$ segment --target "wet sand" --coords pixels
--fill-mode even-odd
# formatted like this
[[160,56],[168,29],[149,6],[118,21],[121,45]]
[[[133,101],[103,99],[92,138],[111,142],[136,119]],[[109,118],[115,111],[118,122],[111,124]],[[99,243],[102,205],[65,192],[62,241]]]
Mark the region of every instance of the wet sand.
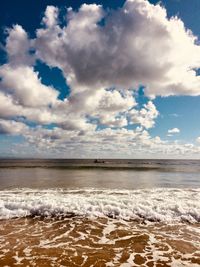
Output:
[[0,266],[66,266],[70,267],[77,266],[82,266],[86,267],[93,266],[97,267],[112,266],[119,266],[123,267],[136,266],[145,266],[149,267],[158,266],[191,266],[200,266],[200,224],[177,224],[169,225],[158,223],[149,223],[119,220],[110,218],[97,218],[93,219],[89,218],[75,216],[70,218],[50,218],[32,217],[4,220],[0,220]]

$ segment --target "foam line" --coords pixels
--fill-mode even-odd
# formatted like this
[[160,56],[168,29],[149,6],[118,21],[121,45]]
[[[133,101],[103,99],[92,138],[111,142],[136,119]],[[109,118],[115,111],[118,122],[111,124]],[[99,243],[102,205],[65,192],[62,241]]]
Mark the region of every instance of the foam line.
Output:
[[157,221],[170,223],[171,222],[188,222],[193,223],[200,222],[200,189],[173,189],[160,188],[156,189],[124,190],[110,190],[80,189],[68,190],[56,189],[42,190],[20,189],[0,191],[0,219],[7,219],[16,217],[35,216],[63,216],[74,215],[92,217],[112,217],[127,220],[143,220],[157,222]]

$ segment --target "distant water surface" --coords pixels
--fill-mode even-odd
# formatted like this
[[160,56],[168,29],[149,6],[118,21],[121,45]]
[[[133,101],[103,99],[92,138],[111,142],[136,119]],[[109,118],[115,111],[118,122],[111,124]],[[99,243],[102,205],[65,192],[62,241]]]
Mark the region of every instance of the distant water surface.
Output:
[[120,189],[127,189],[150,188],[160,187],[179,188],[195,188],[200,187],[200,161],[194,160],[141,160],[102,160],[95,164],[93,160],[0,160],[0,189],[16,188],[36,188],[40,189],[55,188],[97,188]]

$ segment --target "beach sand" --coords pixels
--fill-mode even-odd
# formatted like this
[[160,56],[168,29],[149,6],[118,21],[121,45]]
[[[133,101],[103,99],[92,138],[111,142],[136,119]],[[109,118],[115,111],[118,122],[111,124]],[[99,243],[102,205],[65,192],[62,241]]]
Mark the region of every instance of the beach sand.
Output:
[[0,220],[0,266],[66,266],[70,267],[77,266],[82,266],[86,267],[93,266],[97,267],[112,266],[119,266],[123,267],[136,266],[146,266],[150,267],[157,266],[200,266],[200,224],[177,224],[169,225],[158,223],[149,223],[119,220],[110,218],[88,218],[75,216],[70,218],[50,218],[32,217],[4,220]]

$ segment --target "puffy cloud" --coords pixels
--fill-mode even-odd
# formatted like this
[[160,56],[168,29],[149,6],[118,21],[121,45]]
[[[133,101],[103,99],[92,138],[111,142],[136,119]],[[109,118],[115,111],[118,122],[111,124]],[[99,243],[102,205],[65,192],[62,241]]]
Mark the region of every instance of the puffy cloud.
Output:
[[133,109],[128,113],[129,115],[129,123],[132,124],[139,124],[148,129],[154,126],[155,122],[154,120],[156,119],[159,114],[159,113],[156,108],[152,101],[149,101],[148,103],[144,105],[144,107],[140,110]]
[[28,36],[24,29],[19,25],[14,25],[12,29],[7,30],[9,35],[8,36],[6,44],[6,49],[10,63],[10,64],[15,65],[24,65],[22,64],[28,65],[33,63],[34,61],[34,56],[30,53],[32,48],[31,41],[28,37]]
[[189,157],[197,155],[200,153],[200,146],[195,146],[190,143],[181,143],[176,141],[170,142],[161,140],[160,136],[151,137],[148,132],[139,127],[134,130],[129,130],[124,128],[118,129],[114,129],[108,128],[97,131],[92,130],[82,134],[78,131],[67,131],[61,128],[47,129],[40,127],[28,130],[25,135],[31,147],[35,148],[40,155],[48,155],[44,153],[54,156],[57,155],[64,157],[114,157],[123,157],[127,158],[132,157],[142,157],[146,158],[157,157],[173,158],[182,157]]
[[121,112],[126,111],[134,107],[136,104],[135,100],[132,95],[131,92],[128,94],[123,95],[123,91],[121,94],[120,92],[115,90],[113,91],[108,91],[104,90],[106,91],[101,92],[101,97],[100,99],[98,108],[103,111],[108,112]]
[[24,123],[13,121],[15,120],[8,120],[10,121],[6,120],[0,119],[0,134],[4,134],[17,135],[25,134],[28,129],[28,128]]
[[97,119],[99,124],[110,127],[120,127],[127,126],[128,123],[127,118],[127,112],[131,109],[136,106],[136,103],[134,98],[133,97],[132,92],[128,92],[113,90],[109,91],[107,90],[103,90],[98,93],[98,98],[97,96],[93,99],[93,103],[95,103],[95,98],[97,101],[95,107],[90,113],[90,117]]
[[16,116],[23,113],[23,107],[21,106],[16,105],[13,100],[11,96],[9,95],[5,95],[4,93],[0,92],[0,117],[2,118],[6,118],[14,116]]
[[58,124],[62,129],[70,131],[82,131],[95,130],[96,126],[92,124],[87,122],[85,118],[86,117],[81,117],[77,116],[73,115],[75,116],[69,117],[68,119],[62,120],[64,121]]
[[57,114],[53,113],[52,108],[42,107],[23,107],[25,106],[19,104],[13,99],[11,95],[3,94],[5,93],[0,92],[0,118],[8,119],[12,119],[14,117],[24,117],[32,121],[43,124],[46,124],[54,122],[58,122],[62,120],[62,116]]
[[[68,9],[67,19],[68,17],[67,25],[62,27],[53,19],[52,23],[46,25],[46,29],[39,29],[37,32],[36,45],[38,57],[49,65],[59,67],[63,72],[73,92],[82,91],[90,89],[112,87],[135,88],[142,84],[146,86],[146,93],[150,96],[155,96],[160,95],[164,96],[173,95],[199,95],[200,77],[196,75],[195,69],[200,67],[200,48],[197,44],[197,38],[193,35],[191,31],[185,29],[183,22],[178,17],[167,18],[166,10],[159,5],[154,5],[145,0],[127,0],[122,8],[111,12],[105,15],[105,13],[101,6],[83,4],[77,12]],[[51,11],[53,7],[48,7],[46,13],[45,21],[52,19],[52,12],[57,14],[57,10]],[[98,23],[105,19],[104,24]],[[47,16],[49,12],[51,15]]]
[[[200,48],[197,43],[197,39],[190,31],[185,29],[183,22],[176,17],[167,18],[166,10],[159,5],[153,5],[145,0],[127,0],[122,8],[106,12],[101,6],[95,4],[89,5],[83,4],[77,12],[71,8],[67,8],[66,21],[62,24],[59,20],[59,8],[52,6],[48,6],[43,17],[41,28],[37,29],[35,39],[30,39],[24,29],[19,25],[14,25],[8,32],[5,49],[8,55],[8,62],[0,67],[0,134],[23,135],[29,144],[39,152],[50,151],[55,155],[62,152],[64,156],[84,156],[91,157],[121,155],[125,157],[151,154],[155,157],[156,153],[165,155],[191,153],[200,153],[200,148],[189,144],[180,144],[175,142],[163,141],[159,136],[151,137],[147,130],[154,126],[159,113],[153,102],[149,100],[140,108],[133,97],[139,85],[145,86],[145,94],[152,98],[159,95],[163,96],[174,95],[200,95],[200,78],[196,74],[196,69],[200,67]],[[59,92],[51,86],[44,85],[34,67],[36,60],[41,60],[50,67],[57,67],[61,70],[70,88],[70,95],[64,100],[57,99]],[[31,128],[20,121],[34,121],[37,125]],[[176,128],[168,130],[168,135],[181,132]]]
[[44,16],[42,21],[46,26],[47,27],[51,28],[52,27],[57,23],[58,15],[58,8],[57,8],[53,6],[47,6],[45,13],[45,16]]
[[0,90],[7,92],[12,95],[13,99],[18,103],[24,106],[37,107],[46,106],[55,102],[59,93],[59,92],[53,89],[52,87],[43,85],[38,77],[38,73],[34,71],[32,67],[26,66],[11,66],[10,64],[6,64],[0,67],[0,75],[1,81],[0,86]]
[[171,128],[173,129],[169,129],[168,132],[170,134],[180,133],[180,129],[176,128]]
[[126,118],[122,116],[121,117],[117,117],[113,116],[112,118],[109,114],[103,114],[98,117],[99,121],[99,124],[110,127],[118,127],[116,128],[121,127],[119,128],[126,126],[127,126],[127,120]]

